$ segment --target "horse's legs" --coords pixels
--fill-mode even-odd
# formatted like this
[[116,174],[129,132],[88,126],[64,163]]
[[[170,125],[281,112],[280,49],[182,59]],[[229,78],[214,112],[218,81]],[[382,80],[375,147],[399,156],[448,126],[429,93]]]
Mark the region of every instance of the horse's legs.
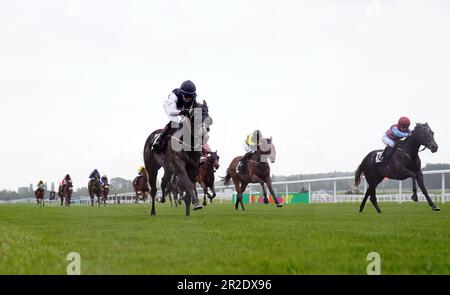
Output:
[[260,182],[261,187],[263,192],[264,200],[264,204],[269,204],[269,200],[267,196],[267,192],[265,187],[264,182]]
[[155,206],[157,190],[156,184],[157,174],[157,170],[155,171],[149,171],[149,182],[151,189],[150,193],[152,200],[152,204],[151,215],[156,215],[156,211]]
[[167,193],[167,197],[168,196],[170,201],[171,207],[173,207],[172,196],[171,192],[170,191]]
[[186,191],[184,199],[185,203],[186,211],[185,209],[186,213],[186,216],[190,216],[190,211],[191,197],[191,193],[189,193]]
[[240,182],[238,179],[233,179],[233,182],[235,186],[236,192],[237,193],[236,196],[235,209],[238,210],[239,203],[238,199],[239,201],[240,187],[241,183]]
[[[177,174],[177,183],[179,186],[181,191],[186,193],[185,194],[184,200],[186,209],[185,207],[186,216],[190,216],[190,208],[191,202],[193,197],[195,197],[194,191],[194,187],[190,181],[189,177],[187,175],[186,171],[183,169],[179,169],[179,167],[177,167],[179,174]],[[200,209],[202,208],[198,203],[198,198],[196,203],[200,207],[196,209]],[[194,209],[195,211],[195,206]]]
[[166,188],[171,179],[172,174],[166,170],[163,171],[165,171],[161,181],[161,186],[162,196],[160,200],[161,203],[165,203],[165,200]]
[[382,213],[380,208],[379,207],[376,196],[376,186],[373,187],[375,188],[373,188],[370,196],[370,200],[373,205],[375,208],[377,212],[378,213]]
[[422,192],[425,196],[430,207],[432,207],[432,210],[435,211],[439,211],[440,209],[440,208],[436,206],[436,205],[431,199],[424,184],[423,176],[422,171],[419,170],[416,174],[417,180],[417,182]]
[[216,193],[214,184],[214,182],[210,188],[213,194],[211,198],[210,199],[210,203],[212,203],[214,198],[216,197]]
[[365,206],[365,204],[367,200],[371,193],[371,186],[370,184],[366,191],[363,199],[360,205],[359,213],[360,211],[360,213],[364,211],[363,210]]
[[241,182],[240,189],[240,193],[239,191],[237,203],[238,205],[240,202],[242,210],[245,210],[243,203],[243,192],[245,191],[248,184],[248,183]]
[[202,209],[202,207],[199,203],[198,198],[195,197],[195,193],[194,192],[195,188],[193,183],[191,181],[184,167],[178,166],[175,171],[178,171],[177,178],[178,176],[178,181],[180,189],[185,192],[186,215],[187,216],[191,215],[190,214],[190,207],[191,201],[194,206],[194,210]]
[[270,193],[271,194],[274,201],[277,206],[278,207],[282,207],[282,204],[278,202],[278,201],[272,187],[272,181],[270,177],[267,177],[266,182],[268,188]]
[[148,198],[148,192],[143,192],[142,195],[143,202],[145,205],[145,203]]
[[412,184],[413,196],[412,194],[411,198],[414,202],[418,202],[417,191],[416,180],[413,176],[412,180]]
[[178,192],[178,189],[175,193],[176,197],[178,200],[178,205],[181,205],[182,204],[182,200],[183,198],[182,193]]
[[[207,190],[206,184],[203,182],[199,182],[203,190],[204,195],[203,204],[205,206],[207,205],[206,198],[208,193]],[[198,198],[198,195],[197,196]]]

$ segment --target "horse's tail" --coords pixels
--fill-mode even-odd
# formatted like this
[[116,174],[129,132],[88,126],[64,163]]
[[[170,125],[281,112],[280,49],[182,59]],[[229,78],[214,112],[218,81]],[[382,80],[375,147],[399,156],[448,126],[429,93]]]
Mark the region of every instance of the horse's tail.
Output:
[[355,187],[358,187],[361,181],[361,176],[363,173],[363,163],[361,163],[358,167],[357,171],[356,169],[355,178],[355,184],[354,182]]
[[224,185],[228,185],[230,184],[231,176],[231,175],[227,169],[227,173],[225,177],[222,177],[222,182],[223,180]]

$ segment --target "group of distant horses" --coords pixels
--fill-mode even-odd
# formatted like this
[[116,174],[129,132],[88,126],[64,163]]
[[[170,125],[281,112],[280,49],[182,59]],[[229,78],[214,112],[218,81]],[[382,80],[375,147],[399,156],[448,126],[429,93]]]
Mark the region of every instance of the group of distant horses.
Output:
[[[65,184],[61,184],[59,187],[58,192],[58,196],[60,197],[61,205],[70,206],[71,202],[71,198],[73,190],[73,185],[71,181],[67,181]],[[42,185],[38,186],[38,187],[35,192],[35,196],[37,203],[37,205],[41,206],[45,206],[45,189]]]
[[[94,206],[94,200],[97,196],[97,203],[99,207],[102,203],[106,207],[106,202],[109,191],[109,182],[102,183],[96,176],[96,178],[90,179],[88,183],[88,189],[91,201],[91,206]],[[60,199],[60,205],[69,207],[71,204],[71,199],[73,191],[73,184],[71,180],[66,180],[65,182],[59,185],[58,191],[58,195]],[[44,197],[45,193],[45,189],[40,185],[35,191],[35,195],[37,202],[38,206],[45,206]]]
[[91,201],[91,206],[95,206],[94,205],[95,198],[97,198],[97,204],[99,207],[102,203],[105,207],[106,206],[106,202],[109,192],[109,183],[107,182],[104,183],[100,181],[99,177],[95,177],[89,180],[88,185],[88,190]]

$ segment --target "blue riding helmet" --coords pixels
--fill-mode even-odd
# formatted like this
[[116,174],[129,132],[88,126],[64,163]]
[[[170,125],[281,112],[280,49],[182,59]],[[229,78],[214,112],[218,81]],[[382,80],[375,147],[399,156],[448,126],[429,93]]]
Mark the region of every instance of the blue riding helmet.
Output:
[[181,94],[187,96],[191,97],[195,97],[196,95],[196,88],[195,84],[191,81],[190,80],[186,80],[181,84],[180,89]]

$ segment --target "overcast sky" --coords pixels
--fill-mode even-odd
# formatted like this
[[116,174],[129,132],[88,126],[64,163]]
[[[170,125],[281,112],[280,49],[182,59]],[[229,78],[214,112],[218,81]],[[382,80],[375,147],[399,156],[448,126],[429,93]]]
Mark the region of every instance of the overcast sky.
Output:
[[162,105],[171,90],[190,78],[197,86],[198,98],[208,102],[214,123],[211,127],[210,146],[220,154],[221,166],[217,174],[223,176],[233,157],[244,153],[243,142],[246,134],[257,128],[266,136],[272,136],[277,147],[277,162],[270,167],[275,175],[335,171],[354,171],[364,156],[371,150],[384,147],[380,139],[383,132],[401,116],[409,116],[413,122],[429,122],[440,148],[434,155],[428,150],[420,153],[423,163],[450,162],[450,138],[446,135],[450,126],[449,106],[450,90],[450,5],[448,1],[401,1],[389,0],[301,1],[297,0],[157,1],[66,0],[42,1],[1,0],[0,5],[0,122],[1,147],[0,160],[0,188],[13,189],[41,180],[58,183],[67,172],[72,175],[75,187],[86,186],[90,172],[96,167],[103,174],[133,179],[143,161],[142,150],[147,137],[154,129],[163,127],[168,121]]

